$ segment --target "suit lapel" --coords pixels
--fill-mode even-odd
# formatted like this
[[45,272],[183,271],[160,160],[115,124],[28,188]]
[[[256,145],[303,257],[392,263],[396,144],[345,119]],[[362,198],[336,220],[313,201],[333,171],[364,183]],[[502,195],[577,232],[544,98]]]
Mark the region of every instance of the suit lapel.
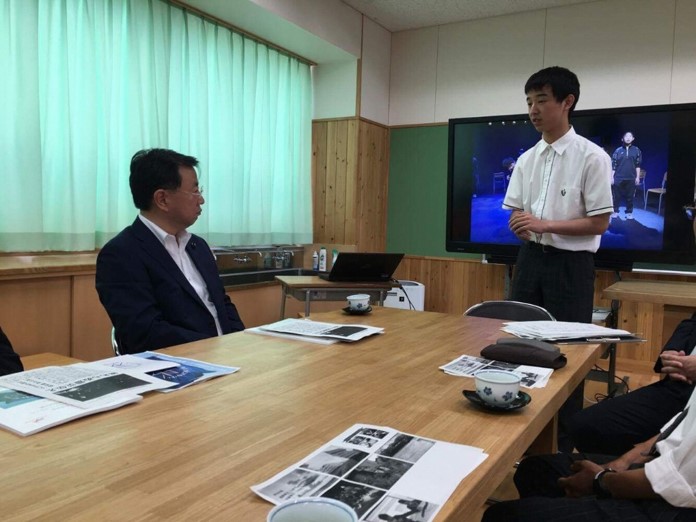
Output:
[[171,276],[181,286],[186,290],[188,294],[203,306],[206,307],[196,292],[160,241],[158,239],[139,218],[136,218],[132,226],[133,233],[138,240],[142,242],[144,250],[156,261],[161,265],[165,272]]

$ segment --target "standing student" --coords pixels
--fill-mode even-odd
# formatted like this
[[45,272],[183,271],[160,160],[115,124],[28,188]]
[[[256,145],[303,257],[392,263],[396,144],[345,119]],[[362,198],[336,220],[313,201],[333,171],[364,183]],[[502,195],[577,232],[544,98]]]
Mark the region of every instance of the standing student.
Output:
[[141,211],[134,222],[106,244],[98,255],[96,271],[96,287],[101,301],[113,324],[121,353],[134,353],[171,346],[243,330],[244,326],[234,305],[226,294],[219,275],[213,254],[204,239],[188,232],[187,228],[196,222],[205,202],[195,168],[198,163],[197,159],[164,148],[138,151],[131,160],[129,182],[135,206]]
[[619,217],[620,204],[622,200],[625,201],[625,217],[628,219],[633,219],[633,206],[636,186],[640,184],[640,169],[642,162],[642,152],[637,146],[633,145],[635,139],[632,132],[626,132],[622,138],[622,145],[615,150],[612,155],[612,185],[614,200],[614,208],[611,218]]
[[[536,72],[526,82],[525,91],[530,121],[541,134],[541,141],[518,157],[502,207],[512,210],[508,226],[523,243],[518,256],[512,286],[511,299],[543,306],[559,321],[591,322],[594,292],[594,255],[600,244],[600,235],[606,231],[613,208],[611,192],[611,160],[605,151],[592,142],[578,135],[570,123],[570,116],[578,101],[580,90],[578,78],[572,71],[561,67],[549,67]],[[582,408],[582,384],[562,408],[559,417],[559,447],[569,450],[565,427],[568,417]]]

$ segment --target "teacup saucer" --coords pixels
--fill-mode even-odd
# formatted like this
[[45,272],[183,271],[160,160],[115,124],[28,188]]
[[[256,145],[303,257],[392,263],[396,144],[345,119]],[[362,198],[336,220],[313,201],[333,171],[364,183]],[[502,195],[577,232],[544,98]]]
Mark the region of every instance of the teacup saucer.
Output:
[[501,405],[499,406],[490,404],[482,400],[476,392],[471,390],[463,390],[463,394],[468,400],[485,409],[493,411],[512,411],[524,407],[531,402],[531,396],[523,391],[519,391],[517,397],[509,404],[505,406]]
[[372,311],[372,307],[368,306],[366,309],[362,310],[355,310],[348,307],[343,308],[344,312],[350,315],[364,315],[369,313]]

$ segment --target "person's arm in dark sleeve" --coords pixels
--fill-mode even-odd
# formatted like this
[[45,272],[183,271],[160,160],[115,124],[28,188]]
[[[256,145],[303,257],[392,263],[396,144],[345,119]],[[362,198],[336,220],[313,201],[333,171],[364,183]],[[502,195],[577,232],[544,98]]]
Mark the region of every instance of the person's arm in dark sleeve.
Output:
[[23,371],[23,366],[20,357],[15,353],[9,340],[0,327],[0,376]]

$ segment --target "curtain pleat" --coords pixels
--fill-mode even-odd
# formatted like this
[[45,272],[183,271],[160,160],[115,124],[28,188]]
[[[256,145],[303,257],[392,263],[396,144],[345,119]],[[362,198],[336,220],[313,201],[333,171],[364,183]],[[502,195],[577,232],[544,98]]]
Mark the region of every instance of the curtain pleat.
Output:
[[199,176],[207,197],[203,214],[190,230],[207,238],[213,245],[250,245],[312,242],[310,169],[311,153],[311,86],[309,66],[250,39],[159,0],[0,0],[0,65],[5,74],[0,86],[0,152],[4,160],[0,214],[0,251],[90,250],[99,248],[136,216],[128,185],[130,157],[140,148],[169,147],[200,159]]

